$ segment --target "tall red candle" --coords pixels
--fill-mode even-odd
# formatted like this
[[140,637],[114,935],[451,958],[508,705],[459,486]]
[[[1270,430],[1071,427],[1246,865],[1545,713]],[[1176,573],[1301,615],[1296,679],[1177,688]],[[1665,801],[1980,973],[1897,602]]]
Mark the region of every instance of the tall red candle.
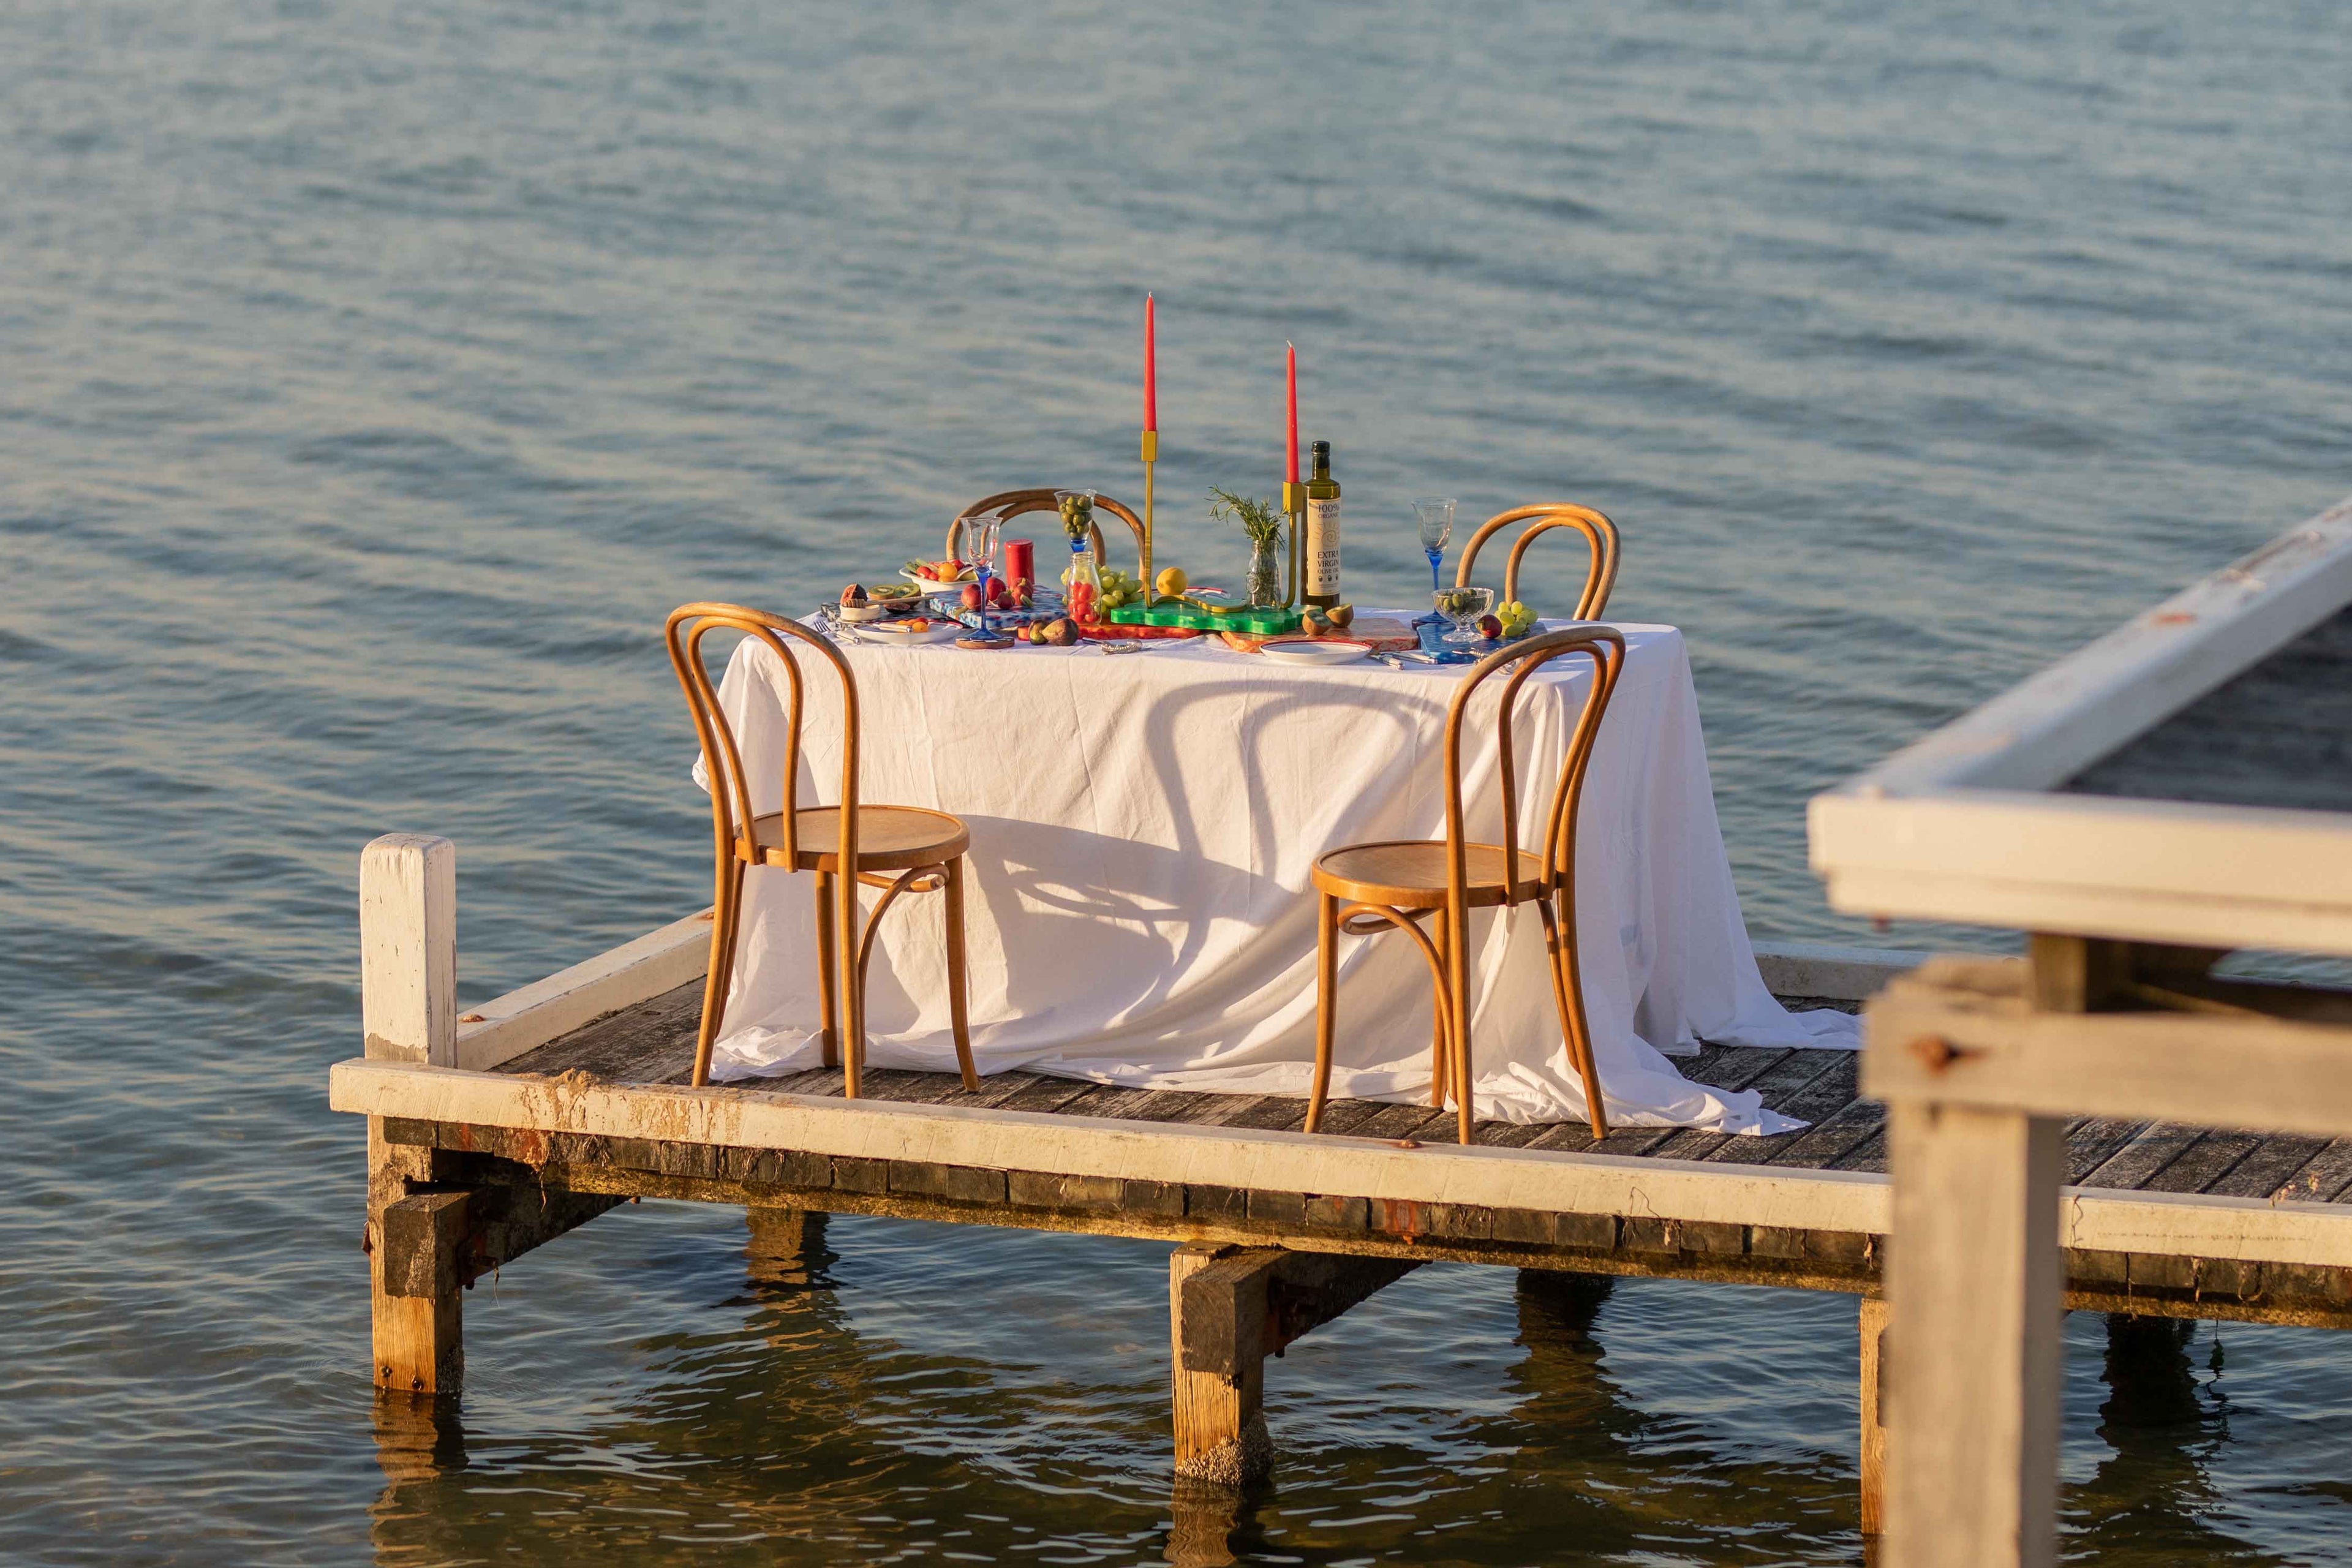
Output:
[[1297,363],[1295,345],[1286,343],[1287,414],[1286,452],[1286,475],[1287,482],[1297,485],[1299,477],[1298,458]]
[[1143,429],[1156,432],[1156,321],[1153,297],[1148,293],[1145,312],[1144,342]]

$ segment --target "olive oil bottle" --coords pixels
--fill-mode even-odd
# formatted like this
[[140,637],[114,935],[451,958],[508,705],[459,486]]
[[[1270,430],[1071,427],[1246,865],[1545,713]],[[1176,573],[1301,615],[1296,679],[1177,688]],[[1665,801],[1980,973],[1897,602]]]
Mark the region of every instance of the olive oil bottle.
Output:
[[1327,607],[1341,603],[1340,580],[1341,532],[1340,486],[1332,479],[1329,441],[1311,442],[1311,475],[1306,486],[1305,578],[1303,600],[1306,605]]

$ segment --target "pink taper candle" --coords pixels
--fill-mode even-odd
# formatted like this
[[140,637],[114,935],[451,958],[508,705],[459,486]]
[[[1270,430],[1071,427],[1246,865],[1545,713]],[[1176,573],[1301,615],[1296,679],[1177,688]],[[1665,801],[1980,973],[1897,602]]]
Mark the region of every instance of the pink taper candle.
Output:
[[1146,304],[1144,341],[1143,429],[1156,432],[1156,327],[1154,300],[1148,292]]
[[1286,374],[1287,391],[1286,458],[1286,477],[1288,483],[1297,484],[1299,477],[1298,456],[1297,361],[1295,346],[1286,342]]

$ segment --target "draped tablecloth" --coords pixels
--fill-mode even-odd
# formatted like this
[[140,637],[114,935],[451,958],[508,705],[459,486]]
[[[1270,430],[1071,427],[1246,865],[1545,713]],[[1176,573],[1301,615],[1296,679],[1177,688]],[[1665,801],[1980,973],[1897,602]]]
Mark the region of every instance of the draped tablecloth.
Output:
[[[1314,858],[1348,842],[1443,837],[1443,738],[1459,668],[1284,668],[1203,638],[1111,658],[1090,647],[989,651],[845,644],[863,710],[861,800],[952,811],[971,827],[967,926],[971,1043],[982,1073],[1017,1068],[1138,1087],[1305,1095],[1310,1084],[1316,1013]],[[1761,1107],[1758,1096],[1692,1083],[1667,1059],[1702,1043],[1853,1048],[1854,1019],[1834,1012],[1790,1015],[1759,979],[1719,832],[1685,643],[1672,626],[1623,626],[1629,656],[1591,763],[1580,828],[1575,919],[1588,1016],[1611,1122],[1769,1133],[1802,1125]],[[1473,912],[1473,1055],[1476,1114],[1515,1121],[1583,1119],[1583,1095],[1556,1021],[1538,920],[1527,909]],[[714,1078],[765,1076],[818,1065],[813,874],[752,869]],[[1433,1005],[1427,968],[1408,938],[1341,937],[1333,1095],[1402,1101],[1427,1096]],[[939,898],[904,897],[885,915],[868,982],[868,1064],[953,1071]],[[730,660],[719,696],[740,743],[756,811],[780,809],[787,684],[774,654],[747,639]],[[1560,755],[1591,675],[1589,659],[1552,663],[1523,690],[1516,729],[1524,843],[1538,839]],[[838,680],[809,656],[799,804],[833,805],[840,777]],[[1494,679],[1479,690],[1465,726],[1464,779],[1473,837],[1493,842],[1499,828]]]

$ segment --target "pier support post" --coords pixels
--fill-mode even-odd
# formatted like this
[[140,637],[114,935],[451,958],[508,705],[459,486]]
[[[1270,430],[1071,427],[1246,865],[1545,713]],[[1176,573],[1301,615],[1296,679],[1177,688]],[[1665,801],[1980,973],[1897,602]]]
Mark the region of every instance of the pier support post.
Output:
[[1170,1280],[1176,1474],[1232,1488],[1249,1486],[1270,1473],[1273,1451],[1263,1414],[1263,1360],[1419,1266],[1411,1260],[1188,1244],[1171,1252]]
[[[360,886],[362,1023],[367,1058],[456,1065],[455,848],[448,840],[424,836],[387,835],[370,843],[362,852]],[[370,1259],[373,1378],[380,1388],[421,1394],[453,1394],[462,1383],[461,1283],[452,1269],[436,1269],[425,1294],[395,1293],[402,1281],[386,1279],[388,1211],[411,1201],[412,1187],[447,1179],[453,1158],[442,1151],[387,1142],[381,1117],[370,1117],[368,1128],[369,1187],[364,1246]],[[435,1223],[435,1216],[410,1211],[394,1223]]]
[[826,1214],[793,1208],[754,1205],[747,1207],[747,1274],[753,1284],[807,1287],[830,1255],[825,1244]]
[[1887,1104],[1890,1166],[1894,1180],[1893,1242],[1886,1267],[1888,1303],[1902,1335],[1890,1408],[1895,1439],[1888,1452],[1887,1543],[1892,1568],[2045,1568],[2054,1562],[2062,1300],[2058,1231],[2063,1122],[2021,1113],[1891,1097]]
[[1281,1254],[1263,1249],[1242,1253],[1202,1243],[1177,1247],[1171,1256],[1170,1284],[1175,1471],[1181,1477],[1238,1488],[1263,1479],[1271,1469],[1272,1448],[1263,1413],[1265,1284],[1271,1259]]
[[1884,1417],[1887,1346],[1887,1310],[1883,1299],[1860,1298],[1858,1319],[1860,1347],[1859,1399],[1861,1531],[1866,1536],[1879,1536],[1885,1530],[1885,1476],[1886,1436]]

